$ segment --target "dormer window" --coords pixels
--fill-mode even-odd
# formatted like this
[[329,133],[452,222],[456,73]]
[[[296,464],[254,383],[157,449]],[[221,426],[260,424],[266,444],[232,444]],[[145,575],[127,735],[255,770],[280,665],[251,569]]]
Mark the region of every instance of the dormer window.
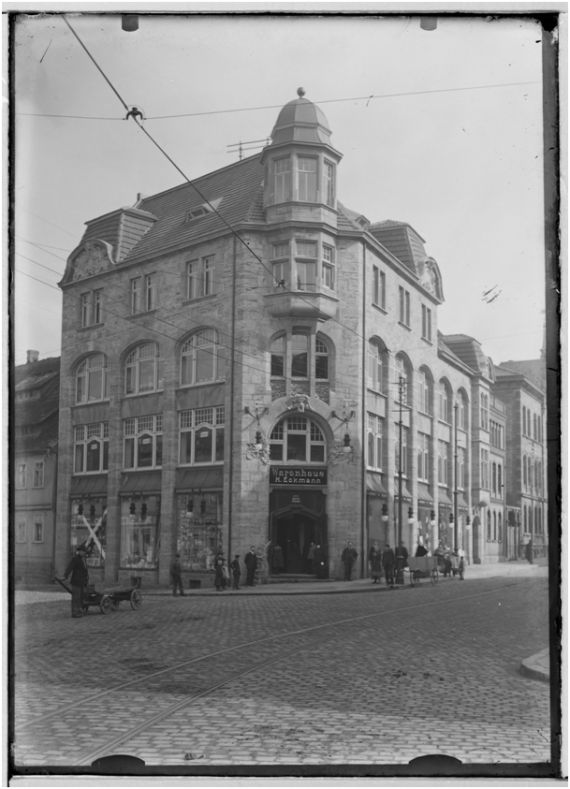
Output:
[[216,211],[222,200],[222,198],[217,198],[216,200],[212,200],[194,208],[187,212],[186,217],[186,222],[191,222],[212,213]]

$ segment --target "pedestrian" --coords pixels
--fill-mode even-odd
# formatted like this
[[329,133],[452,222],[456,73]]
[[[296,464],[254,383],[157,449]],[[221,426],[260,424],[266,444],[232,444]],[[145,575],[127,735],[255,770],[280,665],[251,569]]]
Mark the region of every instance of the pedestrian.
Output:
[[381,557],[381,553],[377,541],[374,541],[369,551],[368,562],[369,560],[371,575],[373,580],[373,584],[378,584],[380,580],[382,570]]
[[525,551],[525,557],[529,564],[533,564],[533,548],[532,539],[529,539],[528,543],[526,544]]
[[314,557],[316,546],[314,542],[311,542],[310,545],[307,556],[307,568],[306,566],[307,573],[311,573],[316,574],[316,571],[314,565]]
[[239,584],[241,572],[239,560],[240,556],[239,554],[236,554],[233,561],[231,562],[230,567],[232,571],[233,582],[232,586],[233,590],[239,590],[240,588]]
[[216,556],[214,567],[215,571],[215,575],[214,579],[215,587],[217,591],[225,590],[227,581],[226,572],[227,574],[227,569],[225,566],[225,557],[221,553]]
[[246,554],[244,560],[246,567],[247,573],[245,586],[254,587],[255,570],[257,569],[257,556],[255,552],[255,547],[251,546],[250,550]]
[[395,552],[396,568],[396,574],[397,580],[400,576],[402,580],[397,582],[403,582],[403,572],[404,568],[408,566],[408,557],[409,555],[407,549],[401,540]]
[[353,567],[355,561],[358,555],[356,551],[353,547],[351,542],[349,541],[343,551],[341,556],[341,560],[344,564],[345,571],[344,576],[344,581],[350,581]]
[[387,542],[385,548],[382,554],[382,564],[386,578],[386,582],[387,586],[394,587],[394,572],[395,558],[393,550]]
[[181,596],[185,596],[182,580],[182,568],[180,560],[180,555],[178,552],[172,562],[171,561],[170,570],[171,579],[173,586],[173,596],[177,596],[177,591],[179,590]]
[[273,546],[271,561],[271,567],[272,573],[276,575],[281,573],[284,568],[284,563],[283,552],[281,546],[276,543]]
[[73,618],[78,618],[84,616],[83,603],[83,599],[85,588],[89,582],[88,569],[86,559],[86,550],[84,545],[81,545],[76,551],[64,573],[63,580],[66,580],[71,574],[71,585],[72,589],[71,606],[71,614]]

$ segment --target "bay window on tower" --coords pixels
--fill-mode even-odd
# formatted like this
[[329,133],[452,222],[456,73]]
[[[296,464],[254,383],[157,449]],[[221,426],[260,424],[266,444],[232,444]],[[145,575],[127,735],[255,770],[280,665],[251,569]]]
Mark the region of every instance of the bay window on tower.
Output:
[[289,202],[292,198],[291,158],[289,156],[275,160],[273,164],[274,168],[274,202],[277,203]]
[[299,201],[312,202],[316,202],[317,196],[317,179],[318,159],[313,157],[297,156],[297,198]]
[[293,328],[290,335],[283,334],[275,338],[270,344],[269,349],[270,375],[272,379],[308,380],[314,377],[317,382],[329,380],[330,371],[330,359],[331,353],[328,345],[321,335],[313,336],[309,334],[307,330]]

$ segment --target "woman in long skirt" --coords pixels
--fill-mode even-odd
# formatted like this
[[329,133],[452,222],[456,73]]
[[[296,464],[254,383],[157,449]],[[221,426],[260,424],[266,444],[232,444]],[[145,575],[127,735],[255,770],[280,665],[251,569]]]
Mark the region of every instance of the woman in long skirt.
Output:
[[374,541],[369,551],[368,562],[369,560],[371,575],[374,584],[378,584],[382,573],[381,554],[377,541]]

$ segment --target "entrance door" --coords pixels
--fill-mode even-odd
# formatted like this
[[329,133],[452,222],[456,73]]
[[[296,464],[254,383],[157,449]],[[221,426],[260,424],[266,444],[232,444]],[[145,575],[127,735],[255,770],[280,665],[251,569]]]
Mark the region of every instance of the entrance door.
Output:
[[289,574],[303,574],[312,572],[312,567],[309,567],[308,553],[311,543],[315,542],[316,531],[314,519],[304,514],[287,513],[279,518],[276,523],[275,534],[275,541],[282,549],[284,565],[282,572]]

